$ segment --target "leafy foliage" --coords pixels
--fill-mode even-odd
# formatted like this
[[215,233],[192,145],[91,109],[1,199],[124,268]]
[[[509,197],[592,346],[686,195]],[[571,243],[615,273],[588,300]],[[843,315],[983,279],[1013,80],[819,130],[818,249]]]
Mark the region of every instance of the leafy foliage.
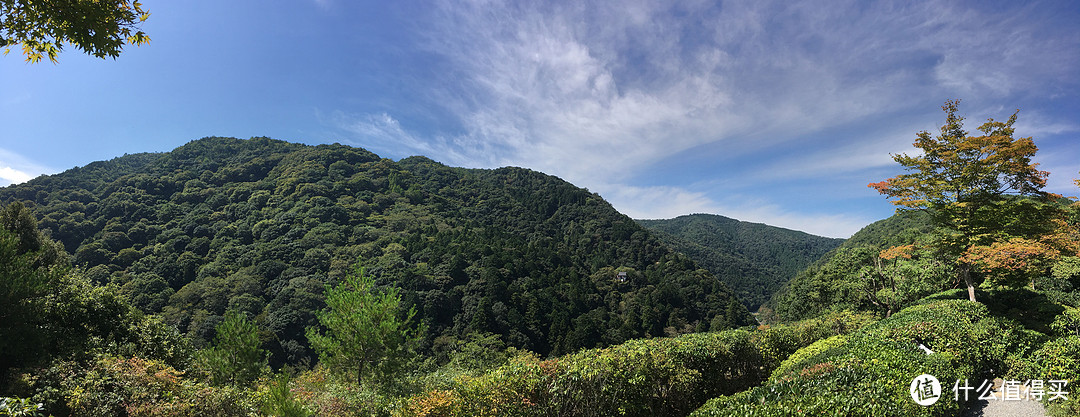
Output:
[[282,373],[265,385],[265,390],[257,393],[256,396],[261,399],[260,404],[260,410],[263,414],[271,416],[288,417],[304,417],[312,415],[292,394],[290,387],[290,379],[288,373]]
[[0,375],[11,369],[39,366],[57,358],[85,360],[102,351],[140,354],[167,361],[172,365],[181,366],[187,362],[186,342],[156,319],[144,316],[129,306],[113,287],[93,285],[82,271],[72,271],[66,254],[59,245],[37,230],[36,223],[28,210],[16,202],[0,210],[0,283],[0,317]]
[[888,315],[923,297],[949,288],[951,269],[931,251],[916,243],[926,240],[931,229],[927,215],[919,212],[904,212],[866,226],[834,250],[798,274],[773,296],[765,309],[776,312],[769,320],[797,320],[816,316],[828,311],[848,309],[877,312],[882,315]]
[[[979,258],[992,265],[998,263],[993,253],[1001,254],[1013,249],[992,246],[1006,241],[1001,235],[1013,237],[1008,246],[1027,246],[1024,251],[1045,252],[1048,248],[1034,248],[1030,242],[1015,239],[1036,239],[1050,231],[1043,229],[1055,215],[1054,206],[1027,199],[1006,198],[1010,195],[1031,197],[1046,201],[1052,196],[1042,191],[1049,173],[1037,169],[1038,164],[1030,162],[1037,149],[1031,138],[1013,138],[1016,112],[1005,122],[990,120],[979,127],[982,136],[970,136],[963,128],[963,117],[956,115],[959,101],[947,101],[942,108],[946,113],[946,121],[935,138],[925,131],[919,133],[914,146],[922,151],[918,156],[894,155],[893,159],[910,172],[868,186],[890,198],[902,209],[927,210],[938,229],[934,246],[958,261],[958,271],[968,288],[970,301],[975,301],[974,282],[971,276],[972,266]],[[1024,219],[1019,222],[1013,221],[1017,216]]]
[[105,355],[82,365],[72,362],[62,362],[55,364],[38,376],[40,385],[52,388],[37,396],[55,405],[50,412],[57,415],[112,415],[145,416],[172,415],[179,416],[232,416],[248,414],[253,408],[249,397],[242,392],[229,387],[219,388],[211,387],[183,377],[183,373],[162,362],[134,357],[127,358]]
[[701,266],[711,272],[731,288],[748,309],[755,310],[764,303],[785,283],[812,263],[842,243],[843,239],[819,237],[802,232],[754,223],[744,222],[716,215],[694,214],[663,220],[638,220],[639,224],[659,233],[659,238],[677,251],[683,252]]
[[419,156],[393,162],[360,149],[339,145],[308,146],[267,139],[204,138],[166,153],[128,155],[0,189],[0,202],[26,201],[34,207],[42,225],[98,282],[115,284],[142,312],[159,314],[200,347],[207,346],[227,309],[238,309],[253,314],[273,366],[315,362],[304,331],[316,323],[314,312],[325,308],[324,288],[343,280],[358,257],[380,287],[399,287],[403,308],[417,309],[417,319],[425,324],[424,347],[430,348],[435,339],[464,340],[472,333],[492,333],[509,345],[548,355],[619,343],[637,337],[673,335],[750,324],[754,320],[721,282],[610,206],[598,196],[556,178],[520,168],[473,170],[447,167]]
[[9,397],[0,397],[0,416],[10,416],[14,417],[33,416],[41,416],[44,406],[40,403],[34,403],[29,399]]
[[[1071,334],[1046,342],[1042,347],[1028,355],[1014,360],[1011,364],[1010,378],[1022,381],[1034,380],[1051,381],[1068,381],[1067,389],[1071,392],[1076,381],[1080,381],[1080,336]],[[1073,393],[1068,395],[1067,399],[1052,405],[1066,415],[1076,415],[1080,410],[1080,399]]]
[[261,348],[255,323],[249,321],[245,314],[231,309],[226,314],[223,321],[217,328],[213,346],[199,352],[199,361],[209,372],[211,381],[217,386],[226,385],[246,386],[255,381],[267,366],[267,353]]
[[[0,374],[13,366],[28,364],[40,359],[42,351],[38,346],[44,345],[46,335],[39,330],[41,324],[40,318],[50,287],[60,280],[63,265],[49,264],[35,248],[38,236],[36,228],[31,229],[32,233],[27,234],[22,226],[28,223],[21,220],[25,213],[21,205],[12,204],[0,211],[0,256],[0,353]],[[33,225],[32,217],[29,224]]]
[[[1015,325],[991,316],[985,305],[959,300],[946,300],[910,307],[889,318],[865,327],[847,336],[827,339],[792,355],[764,385],[733,395],[714,398],[691,415],[698,416],[754,415],[759,416],[783,416],[798,413],[810,414],[877,416],[910,415],[954,416],[961,410],[962,404],[944,398],[932,406],[922,407],[911,400],[908,383],[918,375],[932,374],[942,381],[984,378],[990,368],[1000,369],[1008,351],[1019,341],[1019,329]],[[916,347],[917,341],[928,345],[935,353],[927,354]]]
[[579,416],[618,415],[642,416],[661,415],[686,415],[713,396],[738,392],[758,384],[786,357],[798,349],[822,338],[854,331],[872,321],[867,315],[840,313],[826,317],[751,331],[733,330],[633,341],[607,348],[587,350],[555,359],[543,360],[531,354],[518,355],[508,363],[481,375],[462,374],[448,386],[436,387],[409,399],[403,414],[436,416],[497,415],[556,415]]
[[125,44],[139,45],[147,43],[151,40],[138,26],[150,16],[139,1],[119,0],[55,0],[45,1],[23,0],[0,0],[0,48],[20,44],[28,62],[35,63],[45,56],[55,63],[65,44],[71,44],[88,54],[100,58],[117,57]]

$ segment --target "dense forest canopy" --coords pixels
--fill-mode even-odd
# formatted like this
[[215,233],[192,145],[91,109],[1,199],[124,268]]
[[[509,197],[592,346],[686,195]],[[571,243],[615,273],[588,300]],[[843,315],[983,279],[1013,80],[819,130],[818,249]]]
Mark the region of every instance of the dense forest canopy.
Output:
[[657,232],[660,239],[676,250],[684,253],[700,265],[714,274],[735,291],[737,297],[753,312],[764,303],[785,283],[805,268],[842,243],[843,239],[820,237],[797,231],[756,223],[744,222],[722,216],[709,214],[692,214],[664,220],[638,220],[639,224]]
[[166,153],[128,155],[0,189],[0,202],[24,201],[33,210],[46,234],[59,241],[94,282],[115,284],[142,312],[159,314],[201,346],[209,341],[228,310],[244,311],[255,317],[274,365],[315,360],[303,334],[323,305],[325,286],[339,282],[358,260],[382,285],[400,287],[405,307],[415,307],[426,328],[425,347],[434,353],[474,333],[496,335],[509,345],[548,355],[622,342],[631,338],[680,334],[747,324],[752,319],[726,286],[595,195],[551,176],[520,168],[478,170],[447,167],[420,156],[393,162],[361,149],[340,145],[307,146],[268,139],[204,138]]

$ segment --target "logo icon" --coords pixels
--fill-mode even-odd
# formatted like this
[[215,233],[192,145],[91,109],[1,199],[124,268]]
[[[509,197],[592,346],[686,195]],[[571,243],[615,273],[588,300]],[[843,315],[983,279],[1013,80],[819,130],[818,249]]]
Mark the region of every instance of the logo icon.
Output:
[[922,374],[913,379],[910,386],[910,391],[912,399],[918,404],[924,406],[929,406],[937,402],[941,395],[941,386],[938,380],[934,376],[927,374]]

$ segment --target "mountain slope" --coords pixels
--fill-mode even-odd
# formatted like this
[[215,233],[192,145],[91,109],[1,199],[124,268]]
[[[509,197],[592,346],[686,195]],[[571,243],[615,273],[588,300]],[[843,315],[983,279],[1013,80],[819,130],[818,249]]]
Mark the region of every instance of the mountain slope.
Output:
[[94,280],[116,283],[141,310],[160,314],[198,342],[208,340],[227,309],[247,311],[256,317],[276,364],[295,363],[312,357],[302,333],[313,321],[313,312],[324,307],[321,295],[326,285],[336,283],[358,260],[385,285],[396,285],[427,326],[426,347],[436,352],[473,332],[494,333],[509,344],[547,355],[618,343],[631,338],[724,328],[750,323],[749,315],[724,285],[597,196],[555,177],[520,168],[481,170],[447,167],[420,156],[393,162],[361,149],[338,145],[307,146],[268,139],[204,138],[166,153],[128,155],[0,189],[0,203],[21,200],[32,203],[42,226],[66,247]]
[[676,250],[682,252],[715,275],[731,288],[748,309],[755,310],[764,303],[785,283],[806,267],[841,244],[845,240],[816,236],[801,232],[762,224],[745,222],[717,215],[705,214],[692,214],[664,220],[638,220],[639,224],[658,232],[661,239]]
[[[887,266],[880,263],[879,254],[882,250],[896,246],[913,244],[927,237],[932,228],[927,213],[913,211],[900,213],[866,226],[833,251],[799,273],[776,292],[766,306],[774,311],[780,320],[795,320],[817,316],[827,311],[848,309],[863,310],[881,310],[871,304],[869,294],[877,292],[870,290],[868,277]],[[931,256],[916,257],[892,268],[904,267],[909,269],[894,271],[906,279],[900,283],[907,283],[911,288],[900,288],[899,294],[907,291],[906,297],[915,299],[946,289],[950,281],[948,267]]]

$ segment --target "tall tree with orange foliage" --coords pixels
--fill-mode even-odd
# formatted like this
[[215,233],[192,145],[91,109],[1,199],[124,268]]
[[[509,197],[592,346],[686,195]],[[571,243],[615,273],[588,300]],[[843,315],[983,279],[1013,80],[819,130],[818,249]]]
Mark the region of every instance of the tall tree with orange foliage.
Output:
[[972,273],[974,258],[967,255],[976,247],[990,247],[995,243],[1017,237],[1030,238],[1049,234],[1053,228],[1052,219],[1061,211],[1050,201],[1059,196],[1042,191],[1049,173],[1038,169],[1038,164],[1030,162],[1037,149],[1031,137],[1013,138],[1016,112],[1005,123],[991,119],[977,128],[983,135],[970,137],[963,127],[963,117],[956,114],[959,100],[949,100],[942,106],[947,120],[936,137],[925,131],[918,133],[914,146],[922,152],[913,156],[903,154],[891,156],[909,172],[868,186],[892,199],[898,210],[925,210],[930,214],[939,232],[935,246],[955,260],[959,277],[967,287],[970,301],[976,301]]

